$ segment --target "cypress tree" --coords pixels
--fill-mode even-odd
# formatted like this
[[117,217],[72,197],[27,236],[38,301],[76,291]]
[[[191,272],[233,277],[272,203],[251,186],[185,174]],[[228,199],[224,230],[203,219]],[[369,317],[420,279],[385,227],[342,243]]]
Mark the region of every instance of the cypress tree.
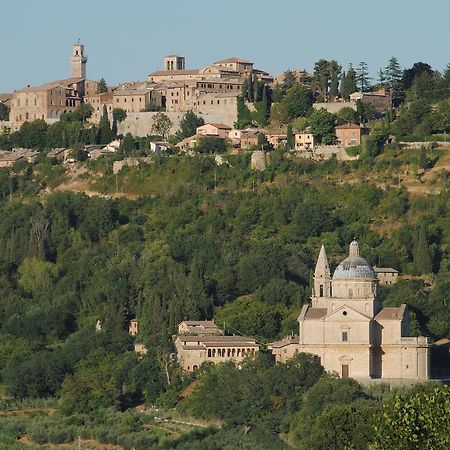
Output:
[[110,123],[108,116],[106,104],[105,106],[104,104],[102,116],[100,120],[99,127],[99,138],[100,144],[108,144],[112,139],[112,133]]
[[113,116],[113,121],[111,129],[112,134],[113,134],[116,138],[118,129],[117,126],[117,120],[115,116]]
[[261,84],[259,81],[256,75],[254,75],[253,80],[253,86],[254,92],[253,97],[255,102],[257,102],[261,101],[261,97],[260,90],[261,92],[260,85]]
[[264,116],[264,121],[263,125],[266,125],[270,118],[271,105],[271,101],[269,88],[265,85],[263,85],[262,102],[262,109]]
[[290,151],[291,150],[294,148],[295,144],[294,136],[291,123],[289,124],[287,128],[287,147]]
[[253,102],[254,100],[254,92],[253,79],[252,74],[249,75],[248,84],[248,90],[247,99],[249,102]]
[[430,255],[427,237],[426,224],[422,222],[419,229],[418,234],[417,243],[414,256],[414,266],[417,273],[422,274],[432,273],[432,263]]

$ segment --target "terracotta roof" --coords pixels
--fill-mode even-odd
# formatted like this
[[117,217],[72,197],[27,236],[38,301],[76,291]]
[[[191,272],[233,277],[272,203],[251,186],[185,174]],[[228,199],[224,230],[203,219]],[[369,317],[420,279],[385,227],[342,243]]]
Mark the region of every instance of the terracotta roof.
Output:
[[350,124],[346,124],[334,127],[337,129],[360,129],[365,128],[361,126],[353,123],[348,123]]
[[231,127],[222,123],[208,123],[204,125],[211,125],[219,129],[232,129]]
[[250,62],[236,57],[231,57],[223,60],[217,61],[213,64],[235,63],[252,64],[254,64]]
[[299,343],[299,336],[297,335],[289,335],[291,336],[287,336],[281,340],[276,342],[270,343],[268,345],[269,347],[274,348],[280,348],[284,347],[288,345],[298,345]]
[[150,76],[154,76],[175,75],[192,75],[199,74],[200,70],[198,69],[186,69],[182,70],[162,70],[156,71],[148,75]]
[[122,90],[118,90],[114,91],[113,96],[123,96],[142,95],[146,95],[151,91],[144,89],[124,89]]
[[373,269],[375,272],[376,273],[399,273],[399,271],[393,268],[381,268],[374,266]]
[[306,319],[312,320],[316,319],[320,319],[324,318],[327,314],[327,308],[309,308],[306,313],[305,318]]
[[191,321],[185,320],[187,321],[182,321],[179,325],[184,324],[188,326],[198,326],[213,327],[217,328],[216,324],[212,321]]
[[375,317],[375,320],[379,321],[390,320],[402,320],[405,314],[406,308],[406,306],[407,305],[403,304],[399,307],[386,307],[381,310]]
[[193,342],[200,342],[200,346],[195,348],[197,349],[201,347],[208,347],[223,346],[225,347],[237,345],[241,345],[259,347],[257,343],[253,339],[240,336],[230,336],[214,335],[212,336],[179,336],[177,337],[185,346],[192,347],[192,345],[188,345]]

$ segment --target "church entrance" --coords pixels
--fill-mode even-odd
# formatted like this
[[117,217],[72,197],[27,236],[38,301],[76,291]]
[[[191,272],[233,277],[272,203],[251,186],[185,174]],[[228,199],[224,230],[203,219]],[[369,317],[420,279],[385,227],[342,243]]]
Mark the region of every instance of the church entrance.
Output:
[[349,376],[349,365],[342,365],[341,368],[342,368],[341,372],[342,376],[342,378],[348,378]]

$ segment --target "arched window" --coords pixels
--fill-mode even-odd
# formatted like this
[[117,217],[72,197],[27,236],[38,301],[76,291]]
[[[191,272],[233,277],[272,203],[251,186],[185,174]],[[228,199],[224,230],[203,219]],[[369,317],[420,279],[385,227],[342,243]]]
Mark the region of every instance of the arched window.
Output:
[[348,297],[351,298],[353,298],[353,290],[351,289],[349,289],[348,293]]
[[324,293],[324,289],[323,285],[320,285],[319,292],[320,290],[320,292],[319,296],[322,297],[323,297]]

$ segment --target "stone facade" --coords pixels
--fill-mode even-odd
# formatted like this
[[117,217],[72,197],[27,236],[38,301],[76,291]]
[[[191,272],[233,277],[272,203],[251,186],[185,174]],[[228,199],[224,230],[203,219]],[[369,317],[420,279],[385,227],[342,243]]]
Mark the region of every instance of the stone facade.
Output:
[[218,123],[220,124],[214,123],[208,123],[196,128],[196,134],[199,136],[210,136],[217,137],[221,139],[227,139],[232,128],[224,124]]
[[203,336],[218,335],[222,335],[225,333],[212,321],[182,321],[178,327],[178,334],[183,335],[192,335]]
[[314,136],[311,132],[310,130],[304,130],[306,131],[295,133],[294,136],[294,146],[295,150],[300,151],[313,149],[315,143]]
[[390,285],[396,283],[397,279],[398,279],[399,273],[396,269],[390,268],[381,268],[374,266],[374,271],[376,275],[380,285]]
[[[299,316],[299,330],[298,347],[299,351],[313,354],[320,358],[321,363],[327,371],[335,372],[343,377],[351,377],[362,380],[377,379],[387,379],[425,380],[430,378],[429,359],[430,340],[426,337],[409,337],[409,320],[405,305],[393,308],[382,308],[378,295],[378,280],[372,267],[360,256],[358,243],[354,240],[350,245],[349,255],[336,269],[332,277],[324,247],[321,248],[314,275],[313,292],[311,305],[304,305]],[[271,346],[278,361],[282,361],[285,353],[279,349],[295,349],[295,344],[283,347],[280,343],[273,343]]]
[[131,320],[129,325],[129,329],[128,331],[131,336],[135,336],[138,334],[139,330],[138,323],[139,323],[137,318],[135,318]]
[[86,78],[86,70],[87,58],[84,53],[84,45],[78,42],[78,43],[73,45],[71,61],[71,76],[74,78]]
[[348,124],[344,125],[336,126],[335,131],[338,144],[345,146],[356,146],[361,144],[363,138],[368,135],[368,129],[359,125],[355,124]]
[[202,322],[190,321],[185,321],[179,324],[179,330],[180,334],[174,338],[174,343],[177,355],[177,360],[184,371],[196,371],[201,365],[204,362],[218,363],[227,361],[242,362],[245,358],[253,356],[259,350],[259,346],[254,339],[238,336],[227,336],[223,335],[223,331],[217,328],[213,322],[207,321]]

